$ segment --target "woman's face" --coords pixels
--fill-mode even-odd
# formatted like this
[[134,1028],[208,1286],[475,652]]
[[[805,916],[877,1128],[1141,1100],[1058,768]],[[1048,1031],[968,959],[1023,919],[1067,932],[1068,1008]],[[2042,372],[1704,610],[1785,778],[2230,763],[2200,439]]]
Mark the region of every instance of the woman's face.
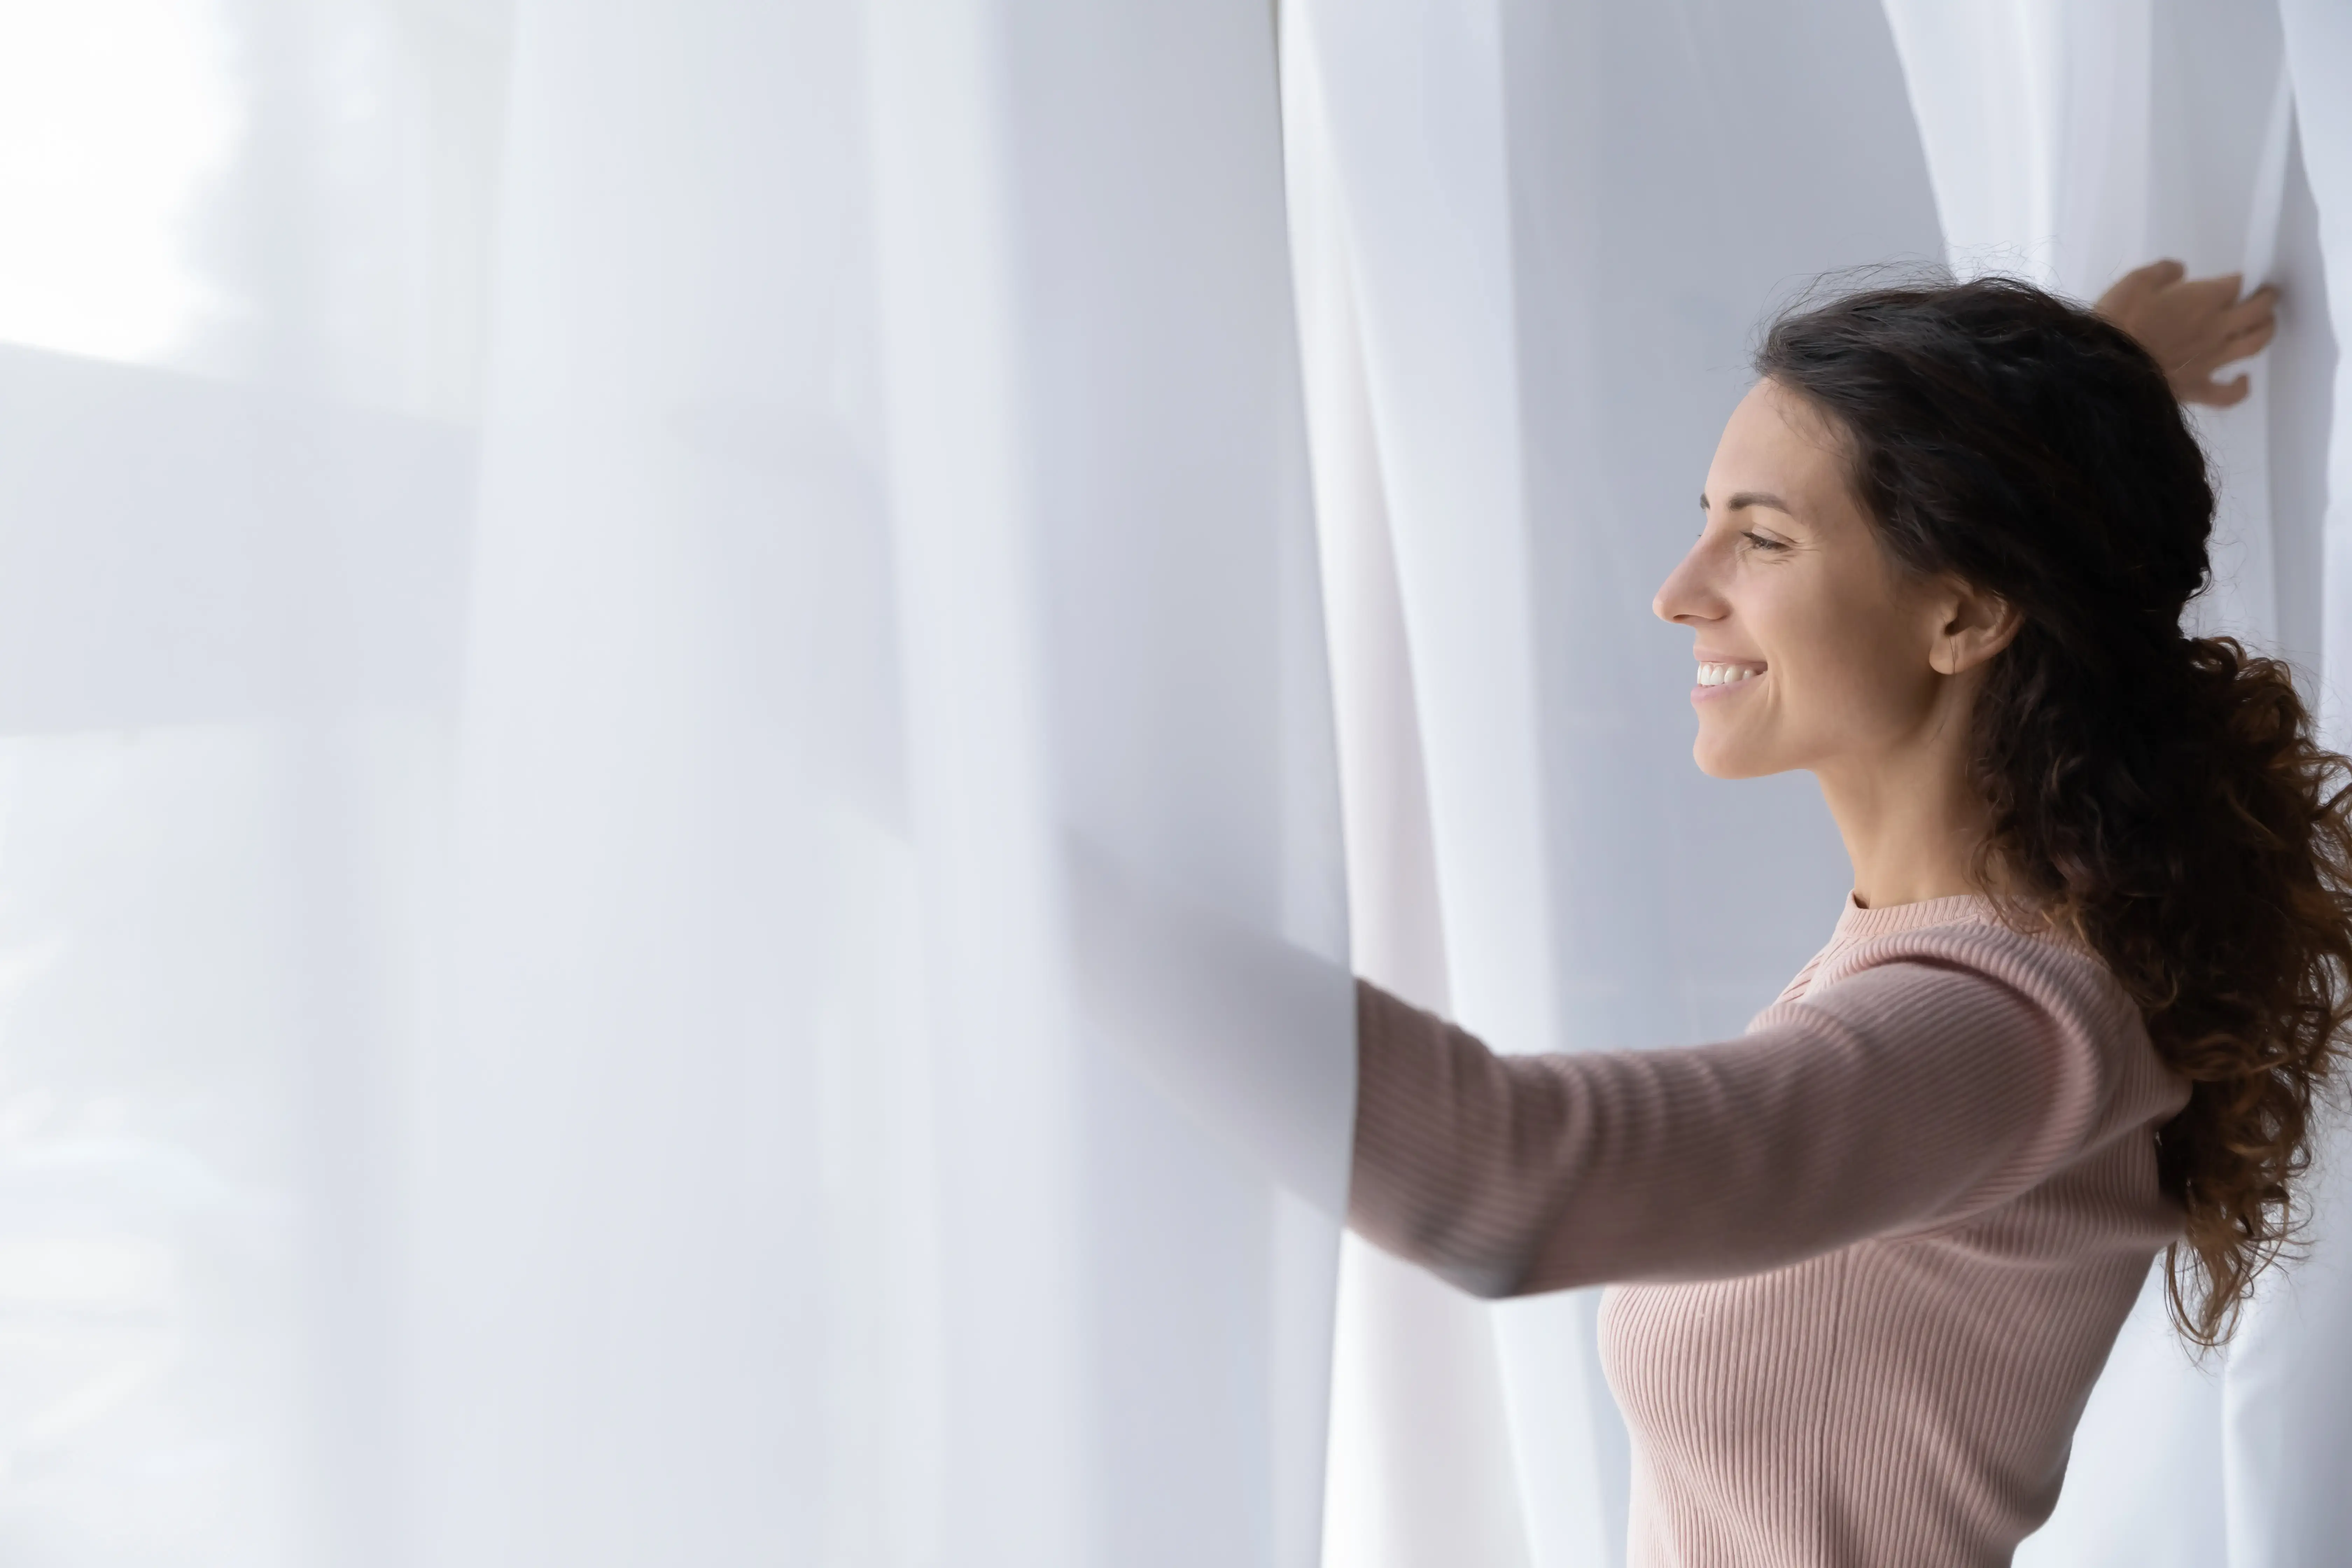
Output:
[[1923,741],[1944,720],[1935,658],[1956,608],[1951,586],[1922,582],[1897,569],[1849,488],[1836,435],[1810,405],[1769,380],[1757,384],[1731,416],[1706,476],[1700,537],[1657,592],[1654,611],[1694,632],[1698,677],[1690,695],[1700,722],[1693,756],[1704,772],[1721,778],[1873,766]]

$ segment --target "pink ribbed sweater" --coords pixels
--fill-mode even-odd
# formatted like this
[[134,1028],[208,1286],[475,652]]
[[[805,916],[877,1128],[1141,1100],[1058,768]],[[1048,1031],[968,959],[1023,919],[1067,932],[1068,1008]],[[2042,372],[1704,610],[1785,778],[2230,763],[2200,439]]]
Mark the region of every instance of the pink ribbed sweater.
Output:
[[2156,1059],[2137,1009],[2093,954],[2059,938],[2009,931],[1984,900],[1964,896],[1872,910],[1850,903],[1828,944],[1738,1041],[1685,1049],[1511,1058],[1367,984],[1360,986],[1360,1086],[1350,1222],[1370,1238],[1481,1295],[1506,1295],[1612,1281],[1601,1314],[1603,1362],[1634,1437],[1631,1561],[1641,1568],[1992,1568],[2047,1517],[2057,1497],[2074,1425],[2155,1252],[2178,1232],[2179,1214],[2158,1188],[2153,1132],[2185,1102],[2186,1088]]

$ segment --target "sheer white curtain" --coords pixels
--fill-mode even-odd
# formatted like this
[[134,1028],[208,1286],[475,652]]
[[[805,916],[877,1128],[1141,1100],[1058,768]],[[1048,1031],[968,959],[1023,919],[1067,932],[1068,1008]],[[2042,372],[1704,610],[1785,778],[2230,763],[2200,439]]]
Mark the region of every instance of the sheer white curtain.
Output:
[[[1352,1094],[1349,917],[1360,967],[1517,1050],[1653,1045],[1734,1033],[1827,931],[1843,888],[1833,835],[1802,782],[1720,787],[1687,766],[1684,640],[1646,618],[1761,311],[1822,268],[1940,253],[1956,195],[1936,104],[1872,1],[1295,0],[0,0],[0,1561],[42,1564],[1307,1563],[1603,1564],[1622,1559],[1626,1449],[1593,1358],[1589,1296],[1486,1308],[1337,1241]],[[2024,182],[1981,232],[2032,258],[2077,190],[2138,191],[2116,132],[2090,175],[2049,162],[2061,111],[2115,131],[2179,82],[2216,84],[2222,163],[2146,190],[2136,235],[2213,267],[2272,243],[2292,321],[2232,468],[2239,614],[2326,673],[2343,667],[2347,441],[2319,474],[2335,359],[2319,301],[2352,300],[2352,29],[2307,0],[2208,49],[2147,0],[2097,89],[2051,86],[2063,58],[2042,12],[1940,61],[2041,107],[1967,177]],[[2324,1241],[2218,1375],[2117,1368],[2162,1407],[2162,1464],[2084,1459],[2085,1509],[2150,1484],[2224,1485],[2232,1563],[2322,1562],[2341,1535],[2346,1279]]]
[[530,3],[404,0],[96,0],[0,7],[0,795],[8,836],[0,865],[0,1559],[29,1563],[1306,1563],[1318,1531],[1328,1324],[1353,1063],[1342,866],[1288,268],[1271,17],[1257,5]]

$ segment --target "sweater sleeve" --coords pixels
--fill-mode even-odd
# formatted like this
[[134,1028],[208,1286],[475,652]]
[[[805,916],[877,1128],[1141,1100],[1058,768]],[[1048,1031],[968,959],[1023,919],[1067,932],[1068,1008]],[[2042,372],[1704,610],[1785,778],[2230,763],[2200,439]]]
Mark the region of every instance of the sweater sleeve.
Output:
[[1871,1237],[1928,1229],[1966,1218],[2023,1191],[2114,1133],[2099,1025],[2054,997],[1972,969],[1919,957],[1865,969],[1811,999],[1775,1005],[1740,1039],[1686,1049],[1501,1057],[1466,1032],[1359,982],[1360,1081],[1349,1223],[1370,1239],[1481,1296],[1520,1294],[1607,1281],[1727,1278],[1776,1268]]

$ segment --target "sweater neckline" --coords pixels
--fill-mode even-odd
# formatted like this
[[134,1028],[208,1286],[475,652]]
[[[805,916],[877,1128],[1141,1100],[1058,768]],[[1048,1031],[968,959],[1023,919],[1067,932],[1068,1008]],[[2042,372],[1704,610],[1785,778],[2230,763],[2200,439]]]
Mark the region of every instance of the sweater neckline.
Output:
[[1833,944],[1843,946],[1846,942],[1962,921],[1982,921],[1997,920],[1991,900],[1979,893],[1957,894],[1899,904],[1874,907],[1861,906],[1850,889],[1833,934]]

